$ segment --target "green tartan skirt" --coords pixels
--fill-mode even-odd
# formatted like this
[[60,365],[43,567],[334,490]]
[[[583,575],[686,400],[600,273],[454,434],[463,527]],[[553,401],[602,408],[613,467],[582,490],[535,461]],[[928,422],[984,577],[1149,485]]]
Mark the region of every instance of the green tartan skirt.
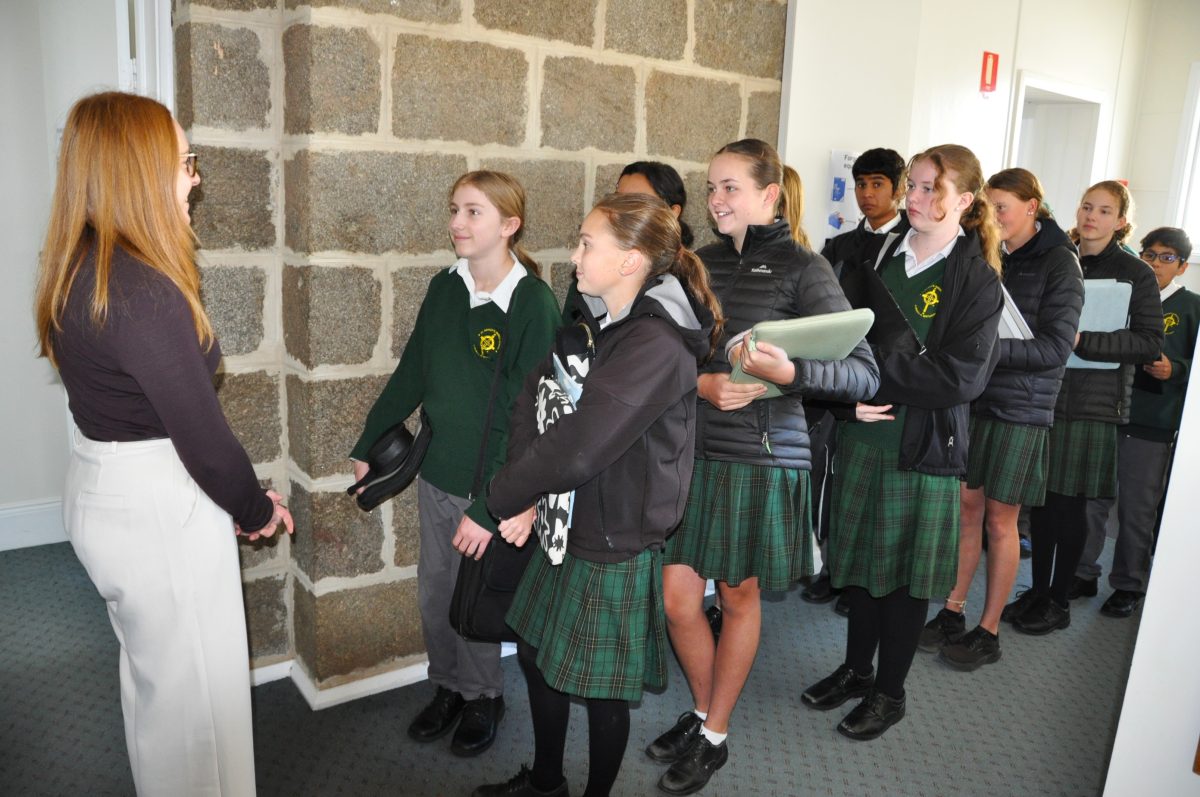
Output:
[[785,590],[800,579],[814,573],[814,539],[812,525],[809,471],[697,458],[683,520],[675,533],[666,542],[663,564],[686,564],[703,577],[736,586],[748,578],[757,577],[762,590]]
[[537,650],[536,664],[549,685],[558,691],[585,698],[640,700],[643,687],[664,688],[667,680],[667,642],[662,581],[662,555],[651,549],[620,563],[598,563],[580,559],[567,552],[561,565],[554,566],[540,547],[535,552],[517,589],[506,619],[517,634]]
[[954,476],[940,476],[898,470],[896,451],[881,449],[858,441],[842,439],[835,463],[828,556],[833,586],[863,586],[873,597],[881,597],[906,586],[911,597],[922,599],[946,596],[957,581],[960,510],[960,479]]
[[1117,480],[1117,425],[1096,421],[1056,421],[1049,434],[1049,463],[1047,489],[1061,495],[1094,498],[1111,498],[1116,496]]
[[1048,456],[1047,447],[1048,432],[1046,428],[977,417],[973,415],[970,421],[968,463],[966,486],[971,489],[982,487],[987,498],[1012,505],[1039,506],[1044,503],[1046,489]]

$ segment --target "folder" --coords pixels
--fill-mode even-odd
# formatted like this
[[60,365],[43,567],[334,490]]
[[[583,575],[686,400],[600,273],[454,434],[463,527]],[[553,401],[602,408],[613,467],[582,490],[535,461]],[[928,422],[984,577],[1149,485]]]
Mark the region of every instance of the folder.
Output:
[[1003,309],[999,320],[998,337],[1004,339],[1031,340],[1035,336],[1007,289],[1002,284],[1003,300]]
[[[1080,316],[1079,331],[1109,332],[1127,328],[1129,309],[1132,288],[1132,284],[1112,279],[1084,279],[1084,302]],[[1086,360],[1072,353],[1065,365],[1069,368],[1094,369],[1117,369],[1120,363]]]

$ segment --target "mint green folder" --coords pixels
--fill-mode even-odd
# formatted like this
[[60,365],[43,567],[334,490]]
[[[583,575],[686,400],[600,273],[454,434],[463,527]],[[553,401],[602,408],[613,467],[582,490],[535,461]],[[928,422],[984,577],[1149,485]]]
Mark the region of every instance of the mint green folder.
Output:
[[[775,345],[785,350],[789,359],[803,359],[831,361],[845,359],[864,338],[874,321],[874,314],[871,309],[862,308],[792,319],[760,322],[748,332],[749,346],[753,349],[759,341]],[[760,398],[770,398],[783,394],[778,385],[746,374],[739,363],[734,363],[730,378],[734,383],[758,383],[767,386],[767,392]]]
[[[1082,331],[1111,332],[1127,328],[1132,287],[1131,283],[1110,279],[1084,279],[1084,301],[1078,329]],[[1117,369],[1120,363],[1084,359],[1072,352],[1066,364],[1067,368],[1090,369]]]

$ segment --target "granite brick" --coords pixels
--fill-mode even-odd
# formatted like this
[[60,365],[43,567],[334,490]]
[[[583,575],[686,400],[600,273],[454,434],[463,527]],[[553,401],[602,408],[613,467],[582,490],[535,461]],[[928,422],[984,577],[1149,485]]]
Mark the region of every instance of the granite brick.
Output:
[[370,269],[354,267],[287,266],[283,275],[283,331],[287,351],[309,368],[329,364],[356,364],[368,361],[379,338],[381,319],[381,286]]
[[782,75],[787,11],[786,3],[779,0],[695,0],[694,22],[695,34],[694,59],[697,64],[721,70],[767,78],[781,79]]
[[737,138],[741,114],[741,98],[737,84],[700,77],[678,75],[655,70],[648,78],[646,88],[646,128],[647,146],[651,155],[671,156],[705,163],[717,149]]
[[450,23],[459,21],[462,13],[461,0],[388,0],[286,0],[286,7],[290,9],[305,7],[331,7],[349,9],[376,14],[385,14],[405,19],[427,22],[442,23]]
[[633,150],[635,142],[635,72],[632,67],[598,64],[588,59],[575,57],[545,58],[541,102],[542,142],[545,146],[570,150],[592,147],[606,151],[623,152]]
[[238,130],[268,128],[271,107],[269,71],[258,35],[252,29],[191,22],[179,26],[175,33],[176,73],[176,112],[181,125],[186,129],[198,125]]
[[380,47],[366,30],[350,29],[298,24],[288,28],[283,35],[284,81],[284,125],[286,134],[304,134],[318,132],[337,132],[351,135],[376,132],[379,128],[381,99]]
[[777,147],[779,136],[779,122],[781,102],[781,94],[777,92],[751,92],[749,96],[746,129],[746,136],[761,139]]
[[392,133],[400,138],[454,140],[478,144],[494,143],[518,145],[524,141],[526,131],[528,62],[524,52],[475,41],[449,41],[417,35],[400,34],[397,40],[391,83],[393,96]]
[[524,187],[527,198],[526,231],[523,242],[529,251],[573,246],[585,213],[584,200],[585,166],[582,162],[551,160],[528,161],[498,158],[485,161],[480,167],[507,172],[517,178]]
[[263,313],[264,309],[266,274],[262,269],[253,267],[210,267],[201,268],[201,296],[224,355],[240,355],[255,351],[261,343],[264,333]]
[[378,572],[383,569],[382,555],[383,529],[378,508],[368,513],[359,509],[354,499],[343,491],[331,492],[309,492],[293,481],[289,506],[296,524],[296,533],[291,549],[293,559],[304,573],[314,582],[330,576],[350,577]]
[[285,163],[285,236],[287,245],[296,252],[340,250],[372,254],[396,251],[405,253],[428,252],[447,248],[446,192],[456,178],[466,171],[467,162],[464,156],[375,152],[315,152],[304,150]]
[[277,4],[277,0],[203,0],[202,5],[208,8],[223,10],[246,11],[251,11],[259,9],[271,9],[275,8]]
[[417,602],[416,583],[414,579],[338,591],[315,596],[299,583],[295,583],[293,596],[295,651],[317,684],[348,675],[357,671],[376,669],[398,658],[422,653],[424,648]]
[[282,451],[280,442],[281,428],[277,378],[263,370],[238,374],[225,373],[219,381],[218,397],[232,430],[247,452],[252,462],[257,463],[271,462],[279,457]]
[[537,38],[559,40],[582,45],[591,45],[594,39],[595,19],[595,0],[556,0],[552,9],[541,3],[532,3],[527,0],[475,0],[475,20],[485,27],[504,30]]
[[718,240],[712,226],[712,221],[707,208],[707,168],[684,172],[680,175],[684,181],[688,202],[681,216],[690,226],[694,237],[693,248],[696,249]]
[[592,201],[592,205],[608,194],[614,192],[625,164],[604,164],[596,167],[594,193]]
[[250,655],[252,661],[267,658],[286,656],[290,651],[287,599],[287,576],[280,574],[244,582],[243,587]]
[[393,314],[391,348],[391,354],[398,360],[415,326],[417,316],[431,280],[439,271],[444,270],[445,266],[410,266],[399,269],[392,273],[393,303]]
[[275,154],[258,150],[194,145],[193,150],[198,154],[198,167],[202,181],[190,195],[192,225],[203,247],[210,249],[227,249],[236,248],[253,251],[275,247],[277,237],[274,218],[272,162]]
[[311,381],[289,374],[286,379],[290,457],[305,473],[314,478],[350,474],[349,453],[361,434],[364,420],[386,382],[386,376],[377,376]]
[[683,56],[688,34],[688,0],[657,0],[653,3],[647,3],[642,0],[608,0],[605,22],[605,47],[622,52],[667,60],[680,60]]
[[556,297],[560,309],[564,306],[566,296],[570,285],[574,279],[575,267],[571,262],[556,262],[550,265],[551,287]]

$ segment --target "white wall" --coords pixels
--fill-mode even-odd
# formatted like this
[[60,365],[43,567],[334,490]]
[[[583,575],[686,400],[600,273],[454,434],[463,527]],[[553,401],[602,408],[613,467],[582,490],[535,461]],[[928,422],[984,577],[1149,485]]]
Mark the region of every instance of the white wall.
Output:
[[36,357],[32,307],[38,252],[44,235],[52,186],[57,132],[71,103],[89,90],[116,85],[115,0],[3,0],[3,22],[0,26],[0,149],[0,173],[3,177],[0,199],[0,298],[0,420],[0,549],[12,538],[60,531],[57,508],[66,464],[67,420],[63,391],[51,366]]

